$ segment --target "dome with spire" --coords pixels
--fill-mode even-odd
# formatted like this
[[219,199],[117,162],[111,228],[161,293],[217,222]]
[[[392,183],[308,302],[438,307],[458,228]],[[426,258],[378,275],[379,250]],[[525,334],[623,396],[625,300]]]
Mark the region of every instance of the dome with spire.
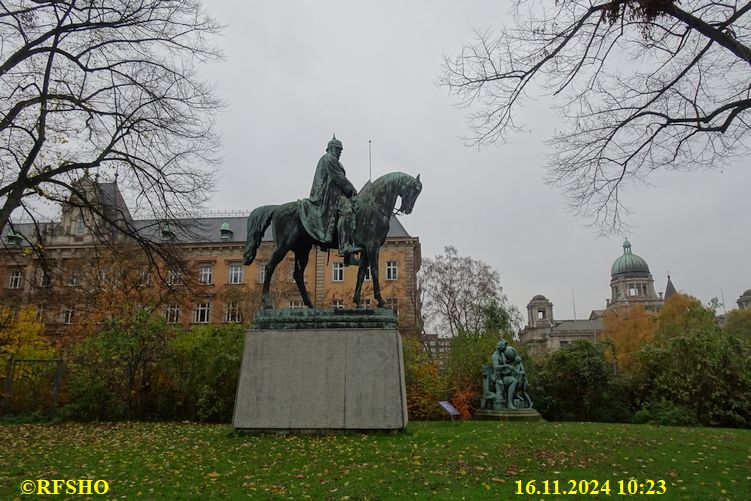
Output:
[[631,273],[650,273],[649,267],[644,259],[637,255],[632,253],[630,242],[626,239],[623,244],[624,254],[615,260],[611,268],[611,275],[617,275]]

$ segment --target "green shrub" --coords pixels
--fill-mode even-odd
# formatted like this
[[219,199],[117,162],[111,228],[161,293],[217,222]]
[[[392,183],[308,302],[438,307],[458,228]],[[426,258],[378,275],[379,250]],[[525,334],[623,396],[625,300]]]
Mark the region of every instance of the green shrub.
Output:
[[720,332],[712,326],[689,330],[658,343],[649,344],[638,354],[635,380],[644,402],[651,404],[666,401],[676,407],[690,409],[696,422],[706,426],[750,427],[751,421],[751,350],[745,341]]
[[486,332],[484,333],[464,333],[451,338],[451,349],[447,357],[445,365],[445,371],[448,382],[455,391],[471,389],[479,396],[482,392],[482,366],[488,364],[499,340],[499,335],[495,332]]
[[671,426],[695,426],[699,424],[693,411],[682,406],[666,401],[661,401],[647,404],[634,414],[632,418],[632,422],[638,424],[649,424]]
[[610,363],[606,359],[606,345],[593,343],[585,340],[578,340],[554,352],[547,358],[541,359],[535,375],[535,380],[530,380],[530,393],[535,406],[545,419],[556,421],[628,421],[630,414],[628,407],[621,397],[619,382]]
[[165,390],[170,386],[164,372],[168,351],[168,344],[174,333],[160,316],[143,310],[135,306],[125,305],[117,316],[105,322],[98,330],[72,346],[69,355],[69,392],[70,402],[64,409],[64,414],[69,417],[86,420],[150,419],[170,416],[161,412],[159,403]]
[[180,418],[204,422],[230,422],[232,415],[243,350],[244,329],[243,325],[229,325],[225,326],[201,326],[178,334],[170,343],[170,377],[174,386],[173,404],[175,409],[175,415]]
[[407,336],[402,339],[405,371],[405,379],[409,419],[416,420],[436,419],[444,417],[438,406],[438,402],[449,398],[444,378],[441,373],[439,363],[428,355],[421,340],[413,336]]

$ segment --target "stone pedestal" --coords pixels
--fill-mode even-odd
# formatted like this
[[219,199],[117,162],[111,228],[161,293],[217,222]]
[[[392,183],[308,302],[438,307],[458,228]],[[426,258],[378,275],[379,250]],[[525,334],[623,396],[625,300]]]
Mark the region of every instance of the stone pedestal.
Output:
[[308,432],[388,430],[401,430],[408,424],[401,339],[391,310],[325,310],[269,310],[260,313],[255,323],[256,328],[247,331],[232,424],[237,430],[255,432]]
[[532,408],[525,408],[527,409],[505,410],[479,410],[474,414],[473,418],[477,420],[488,420],[511,421],[541,421],[542,418],[538,411]]

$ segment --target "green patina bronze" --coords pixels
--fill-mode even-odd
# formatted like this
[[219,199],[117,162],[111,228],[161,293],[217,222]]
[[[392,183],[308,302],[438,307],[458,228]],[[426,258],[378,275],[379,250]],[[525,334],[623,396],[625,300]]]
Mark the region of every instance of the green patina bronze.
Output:
[[309,198],[298,201],[298,209],[301,222],[307,233],[315,240],[327,243],[333,242],[335,234],[338,235],[340,254],[345,256],[348,263],[353,261],[351,257],[353,253],[363,250],[354,244],[352,238],[355,225],[354,212],[351,199],[357,195],[357,191],[347,177],[343,166],[339,160],[343,149],[342,143],[334,136],[328,144],[326,152],[320,159],[317,165]]
[[[343,144],[334,137],[328,144],[327,153],[318,161],[310,198],[281,205],[271,205],[259,207],[252,211],[247,220],[247,239],[244,254],[244,264],[249,265],[253,262],[265,231],[271,224],[274,236],[275,248],[265,270],[262,297],[264,308],[271,309],[270,284],[275,269],[290,250],[295,254],[294,278],[304,303],[308,308],[314,308],[304,283],[304,273],[312,246],[316,245],[323,249],[339,249],[347,264],[359,264],[356,287],[353,301],[357,307],[361,307],[361,293],[363,281],[369,267],[373,286],[374,296],[380,309],[386,306],[380,291],[379,272],[379,251],[385,241],[395,209],[397,198],[401,198],[401,205],[396,213],[410,214],[422,189],[419,175],[415,178],[400,172],[389,173],[365,185],[359,194],[348,180],[339,159]],[[360,254],[359,263],[354,259],[355,252]]]
[[528,382],[522,360],[515,349],[502,339],[498,343],[494,352],[491,357],[491,364],[483,367],[483,397],[481,401],[481,408],[485,410],[506,410],[531,409],[533,405],[527,392]]
[[611,275],[627,274],[634,273],[649,273],[650,271],[647,263],[643,258],[635,254],[633,254],[630,242],[626,239],[623,244],[623,255],[616,259],[611,267]]
[[253,325],[253,329],[389,329],[398,327],[397,319],[393,311],[387,308],[363,309],[357,308],[322,308],[320,309],[283,309],[279,310],[267,309],[260,310],[255,318]]

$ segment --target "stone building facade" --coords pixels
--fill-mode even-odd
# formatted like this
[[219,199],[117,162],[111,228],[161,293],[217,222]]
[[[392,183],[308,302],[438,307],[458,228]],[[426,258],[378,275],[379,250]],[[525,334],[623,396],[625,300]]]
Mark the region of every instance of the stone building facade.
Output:
[[[60,221],[37,224],[17,224],[7,227],[1,236],[3,248],[0,260],[0,300],[16,308],[23,305],[35,305],[51,333],[74,325],[85,309],[87,298],[101,307],[95,296],[105,294],[103,284],[112,282],[118,262],[107,265],[102,257],[111,249],[125,249],[125,259],[132,258],[139,282],[132,295],[162,313],[168,322],[186,325],[236,323],[249,323],[257,311],[265,265],[274,249],[271,229],[267,230],[254,263],[247,267],[242,264],[246,234],[246,217],[199,217],[170,224],[154,219],[133,219],[116,184],[84,179],[82,185],[98,194],[102,210],[121,215],[122,221],[150,240],[177,250],[189,267],[182,271],[160,269],[140,256],[140,249],[117,232],[97,224],[71,200],[63,205]],[[409,235],[398,219],[394,217],[380,255],[380,280],[383,298],[397,313],[403,333],[419,330],[420,315],[416,287],[416,275],[421,263],[419,238]],[[326,252],[313,247],[305,274],[306,287],[317,307],[349,307],[356,283],[357,267],[345,267],[336,251]],[[303,307],[302,302],[292,275],[294,261],[292,253],[276,268],[272,285],[272,297],[276,307]],[[373,306],[371,281],[367,278],[363,290],[366,308]],[[128,270],[121,270],[112,288],[123,288],[122,278]],[[29,242],[44,245],[44,254],[34,253]]]
[[737,301],[738,307],[741,310],[747,309],[751,309],[751,289],[748,289],[741,295]]
[[[655,312],[661,307],[664,301],[662,293],[655,293],[654,281],[646,261],[632,252],[630,241],[625,240],[623,246],[623,254],[614,261],[611,267],[611,297],[607,300],[605,310],[592,310],[587,319],[555,320],[553,312],[553,303],[542,295],[535,295],[527,305],[528,318],[527,325],[520,333],[520,342],[529,346],[532,351],[541,353],[554,351],[578,339],[598,340],[604,329],[602,317],[605,311],[632,304],[643,304],[647,310]],[[665,296],[675,293],[675,289],[669,276]]]
[[648,311],[656,311],[663,305],[663,297],[655,292],[653,277],[645,260],[632,252],[630,241],[625,240],[623,246],[623,255],[616,259],[611,268],[611,298],[607,301],[606,308],[613,309],[625,304],[643,304]]

